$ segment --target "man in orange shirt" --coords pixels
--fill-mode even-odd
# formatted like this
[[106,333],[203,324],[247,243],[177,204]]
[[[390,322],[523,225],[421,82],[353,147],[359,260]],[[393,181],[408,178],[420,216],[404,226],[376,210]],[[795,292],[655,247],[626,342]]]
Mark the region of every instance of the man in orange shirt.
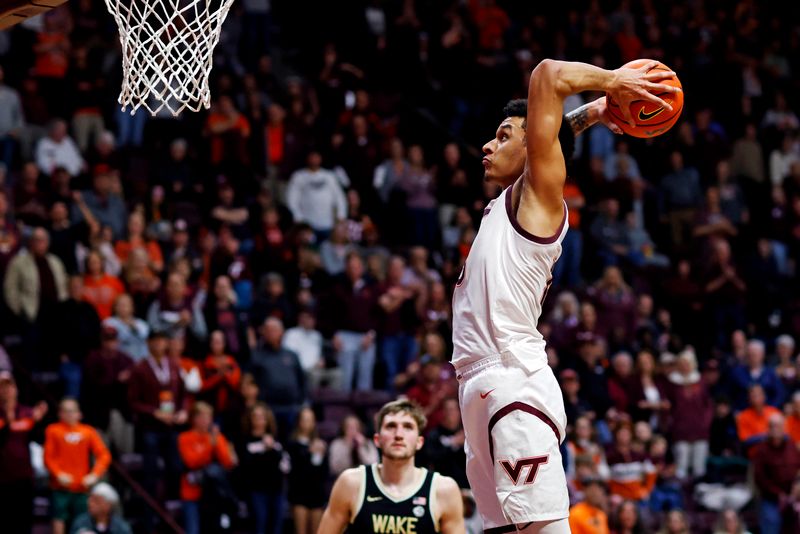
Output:
[[569,524],[572,534],[609,534],[608,518],[606,512],[604,511],[607,506],[607,497],[604,482],[598,478],[593,478],[582,481],[582,485],[584,486],[585,500],[577,504],[570,509]]
[[184,527],[187,534],[199,534],[201,514],[199,503],[202,497],[202,478],[210,476],[221,477],[219,470],[209,470],[213,464],[219,464],[226,469],[230,469],[236,465],[237,459],[229,443],[213,422],[213,408],[203,401],[195,403],[191,411],[191,429],[180,434],[178,438],[178,446],[181,458],[187,470],[181,477],[181,498],[184,504]]
[[770,416],[782,414],[779,410],[766,404],[766,395],[761,385],[756,384],[749,387],[748,392],[750,407],[739,413],[736,418],[737,434],[741,443],[750,456],[752,446],[766,439]]
[[79,423],[82,416],[78,402],[71,398],[66,398],[61,401],[59,408],[59,422],[49,425],[45,431],[44,460],[51,477],[53,518],[53,534],[64,534],[69,522],[79,515],[87,511],[87,492],[105,474],[111,461],[111,455],[94,427]]

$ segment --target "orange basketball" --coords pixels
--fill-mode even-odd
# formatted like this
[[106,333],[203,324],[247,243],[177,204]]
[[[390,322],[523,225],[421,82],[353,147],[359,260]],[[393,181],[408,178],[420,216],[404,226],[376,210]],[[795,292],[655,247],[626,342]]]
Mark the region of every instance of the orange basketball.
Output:
[[[677,93],[662,93],[656,94],[674,108],[671,112],[653,102],[642,100],[631,102],[630,109],[637,126],[632,128],[624,117],[618,104],[607,94],[607,107],[613,121],[627,134],[635,137],[644,138],[654,137],[662,134],[669,130],[677,121],[683,109],[684,97],[682,91]],[[645,59],[638,59],[625,64],[624,67],[631,68],[638,68],[653,60]],[[681,88],[683,88],[677,76],[656,82]],[[668,72],[673,70],[659,62],[650,72],[662,70]]]

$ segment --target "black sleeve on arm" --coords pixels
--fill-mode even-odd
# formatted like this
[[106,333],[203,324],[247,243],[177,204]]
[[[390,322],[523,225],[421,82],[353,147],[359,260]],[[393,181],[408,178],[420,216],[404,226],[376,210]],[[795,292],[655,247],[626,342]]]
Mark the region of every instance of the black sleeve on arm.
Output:
[[559,134],[559,140],[565,161],[569,162],[573,155],[575,143],[575,136],[570,123],[565,116],[562,119]]

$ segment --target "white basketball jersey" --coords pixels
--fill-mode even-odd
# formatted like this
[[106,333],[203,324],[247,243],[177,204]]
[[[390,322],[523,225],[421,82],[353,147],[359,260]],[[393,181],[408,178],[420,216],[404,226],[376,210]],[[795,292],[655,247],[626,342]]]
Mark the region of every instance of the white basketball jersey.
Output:
[[544,340],[537,328],[543,302],[551,281],[553,268],[562,251],[561,243],[568,229],[566,203],[564,207],[564,218],[556,234],[548,238],[537,237],[524,230],[518,222],[512,204],[512,184],[487,206],[478,234],[473,243],[455,289],[453,299],[453,335],[454,351],[452,362],[457,369],[470,365],[486,357],[511,353],[531,372],[547,365]]

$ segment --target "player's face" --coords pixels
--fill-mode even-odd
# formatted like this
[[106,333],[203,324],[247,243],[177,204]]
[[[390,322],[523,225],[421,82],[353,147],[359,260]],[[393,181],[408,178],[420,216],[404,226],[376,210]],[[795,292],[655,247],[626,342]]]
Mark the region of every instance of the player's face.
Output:
[[525,131],[522,127],[524,119],[520,117],[509,117],[504,120],[497,129],[495,138],[488,142],[483,147],[484,156],[483,163],[485,180],[499,184],[504,187],[510,185],[523,173],[526,159]]
[[413,458],[423,444],[423,440],[416,422],[412,416],[403,412],[389,414],[384,417],[381,427],[374,437],[375,444],[381,451],[385,458],[395,460],[402,460]]

